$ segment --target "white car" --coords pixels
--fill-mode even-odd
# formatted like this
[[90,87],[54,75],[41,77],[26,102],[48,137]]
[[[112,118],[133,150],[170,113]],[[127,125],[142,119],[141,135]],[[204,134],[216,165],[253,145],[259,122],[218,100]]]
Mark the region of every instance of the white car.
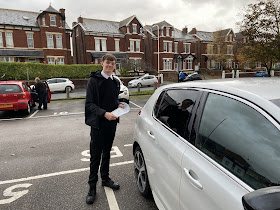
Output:
[[118,77],[114,75],[114,79],[115,77],[120,83],[120,93],[118,97],[120,102],[124,102],[128,104],[129,104],[129,91],[128,89],[119,78],[120,77]]
[[145,86],[151,86],[155,84],[153,83],[158,83],[158,81],[156,77],[157,76],[146,74],[145,75],[138,78],[134,79],[130,81],[129,80],[128,87],[137,87],[139,85],[140,87]]
[[45,81],[47,82],[51,92],[62,91],[66,92],[67,88],[69,88],[70,93],[74,88],[75,90],[75,86],[73,82],[67,78],[51,78],[53,79],[49,79]]
[[152,194],[159,209],[173,210],[177,209],[200,210],[239,210],[244,209],[243,205],[248,209],[280,209],[280,190],[280,78],[242,78],[237,79],[204,80],[192,82],[172,84],[160,87],[149,99],[138,115],[134,135],[133,153],[134,157],[134,170],[136,182],[140,193],[145,196]]

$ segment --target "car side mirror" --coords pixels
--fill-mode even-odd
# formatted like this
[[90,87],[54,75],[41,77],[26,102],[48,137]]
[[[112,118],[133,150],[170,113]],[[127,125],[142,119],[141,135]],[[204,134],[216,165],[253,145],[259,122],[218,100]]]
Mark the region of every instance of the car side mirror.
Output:
[[242,199],[243,206],[245,210],[273,210],[280,209],[280,187],[278,186],[274,187],[269,187],[260,189],[249,193],[243,196]]

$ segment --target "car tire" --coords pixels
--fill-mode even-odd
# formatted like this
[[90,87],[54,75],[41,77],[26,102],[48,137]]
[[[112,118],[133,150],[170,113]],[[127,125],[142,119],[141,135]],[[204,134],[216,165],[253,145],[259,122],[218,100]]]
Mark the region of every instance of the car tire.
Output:
[[147,197],[151,197],[152,194],[149,182],[147,170],[143,154],[141,148],[138,146],[137,146],[134,152],[134,169],[135,179],[139,190],[142,196]]
[[67,88],[69,88],[69,92],[72,92],[72,87],[68,86],[65,88],[65,92],[67,92]]
[[31,113],[31,109],[30,102],[28,102],[27,107],[28,108],[24,110],[25,114],[28,115]]
[[118,102],[124,102],[128,104],[129,104],[129,100],[123,98],[118,100],[120,101]]

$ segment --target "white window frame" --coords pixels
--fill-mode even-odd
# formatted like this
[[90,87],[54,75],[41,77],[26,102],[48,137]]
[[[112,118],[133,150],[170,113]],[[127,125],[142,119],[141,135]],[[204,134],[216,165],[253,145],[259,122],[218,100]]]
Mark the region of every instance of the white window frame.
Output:
[[48,64],[52,64],[55,65],[55,57],[50,57],[46,58],[48,59]]
[[168,48],[167,50],[168,44],[168,42],[164,42],[164,48],[163,52],[167,52]]
[[47,36],[47,48],[54,48],[53,35],[53,34],[48,33],[46,34]]
[[0,47],[3,47],[3,42],[2,31],[0,31]]
[[0,61],[3,62],[14,62],[14,57],[0,57]]
[[129,26],[127,26],[127,33],[129,34],[130,33],[129,28]]
[[188,70],[192,70],[193,69],[192,65],[193,59],[186,59],[187,64],[187,68]]
[[168,42],[168,52],[172,52],[172,42]]
[[184,49],[184,53],[189,54],[190,54],[190,45],[192,44],[188,43],[183,43]]
[[174,42],[174,53],[178,53],[178,42]]
[[13,38],[13,32],[5,32],[6,43],[6,47],[9,48],[13,48],[14,47]]
[[163,61],[163,70],[172,70],[172,61],[173,59],[168,58],[164,58]]
[[229,41],[232,42],[233,40],[233,35],[231,33],[229,36]]
[[207,47],[207,54],[213,54],[213,44],[208,44]]
[[169,29],[170,28],[166,27],[166,36],[170,36]]
[[45,20],[45,16],[42,16],[42,25],[46,25]]
[[217,45],[217,54],[221,54],[221,46],[219,45]]
[[233,53],[233,45],[227,45],[227,54],[232,55]]
[[130,52],[134,52],[134,40],[130,40]]
[[132,24],[133,30],[133,32],[131,33],[137,34],[137,24]]
[[137,40],[136,43],[136,47],[135,51],[138,52],[140,52],[140,40]]
[[106,39],[101,39],[101,45],[102,49],[100,50],[104,51],[107,51]]
[[26,33],[27,38],[27,42],[28,48],[34,48],[34,42],[33,33]]
[[62,39],[62,35],[60,34],[56,34],[56,48],[62,49],[63,48]]
[[100,44],[100,39],[95,39],[95,51],[100,52],[101,51]]
[[226,66],[227,64],[227,68],[232,68],[232,59],[227,59]]
[[50,15],[50,25],[52,26],[56,26],[56,16],[54,15]]
[[57,57],[57,64],[60,65],[64,65],[64,57]]
[[120,51],[120,39],[115,39],[115,51],[118,52]]

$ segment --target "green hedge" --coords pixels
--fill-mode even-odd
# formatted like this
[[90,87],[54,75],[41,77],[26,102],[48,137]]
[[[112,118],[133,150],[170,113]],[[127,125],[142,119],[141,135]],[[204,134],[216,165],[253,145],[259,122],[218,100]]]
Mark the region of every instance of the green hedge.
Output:
[[88,79],[90,72],[94,72],[100,69],[102,69],[102,65],[90,64],[84,64],[62,65],[54,65],[37,63],[19,62],[0,62],[0,80],[28,80],[28,74],[29,76],[29,80],[34,80],[36,76],[41,78],[39,79],[45,80],[50,78],[59,77],[65,77],[71,79]]

